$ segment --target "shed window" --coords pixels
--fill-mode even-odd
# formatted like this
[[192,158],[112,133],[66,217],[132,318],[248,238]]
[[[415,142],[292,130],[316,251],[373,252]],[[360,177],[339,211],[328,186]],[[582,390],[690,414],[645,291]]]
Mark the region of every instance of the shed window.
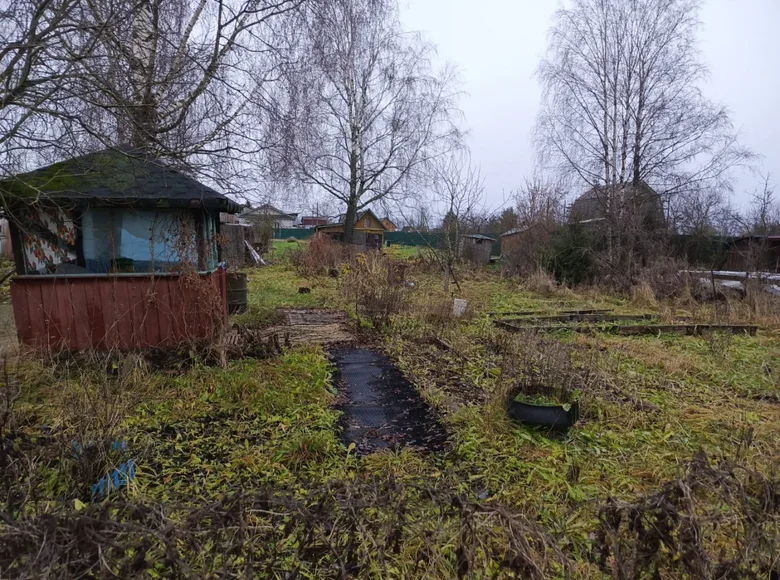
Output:
[[[183,262],[199,263],[197,250],[198,220],[202,219],[200,212],[181,210],[145,210],[118,208],[90,208],[82,217],[84,263],[87,269],[95,273],[171,271]],[[206,238],[207,268],[213,267],[216,260],[216,252],[213,228],[207,223],[203,233]]]
[[364,221],[364,228],[370,228],[371,223],[370,218],[365,218]]

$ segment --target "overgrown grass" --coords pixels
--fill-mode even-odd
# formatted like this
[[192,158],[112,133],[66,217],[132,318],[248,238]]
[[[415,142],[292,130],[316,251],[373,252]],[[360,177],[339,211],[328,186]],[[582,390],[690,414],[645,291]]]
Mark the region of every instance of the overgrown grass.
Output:
[[276,264],[286,263],[289,259],[290,252],[306,247],[309,242],[309,239],[295,240],[286,240],[273,239],[271,247],[266,257],[271,263]]
[[[619,577],[617,569],[627,561],[616,557],[600,562],[596,554],[611,537],[605,509],[643,509],[662,489],[667,507],[677,500],[669,489],[700,493],[694,512],[665,521],[689,522],[697,514],[730,514],[724,528],[713,519],[697,520],[698,541],[709,551],[698,560],[739,557],[734,541],[754,519],[729,510],[762,503],[761,477],[777,481],[780,452],[780,344],[770,329],[755,337],[718,335],[710,337],[622,337],[603,334],[535,336],[511,335],[496,328],[487,313],[538,310],[609,308],[621,313],[668,313],[651,301],[555,287],[540,295],[514,280],[479,270],[462,271],[454,294],[470,302],[464,318],[451,317],[452,295],[444,294],[439,276],[411,269],[406,310],[392,316],[378,339],[441,414],[452,439],[448,451],[436,457],[406,450],[355,457],[338,439],[337,395],[325,350],[316,346],[291,349],[271,360],[237,360],[223,368],[199,366],[178,374],[152,371],[131,361],[112,373],[104,367],[64,370],[26,360],[13,379],[24,388],[5,433],[13,441],[24,479],[9,485],[40,491],[27,512],[71,513],[76,501],[88,502],[92,474],[80,473],[71,448],[72,440],[124,439],[139,468],[135,483],[111,497],[164,507],[167,530],[193,524],[191,511],[240,492],[263,496],[238,516],[226,507],[209,507],[204,521],[218,521],[213,510],[223,510],[225,534],[250,529],[245,545],[257,542],[273,550],[273,577],[295,572],[305,577],[340,576],[343,565],[359,577],[511,577]],[[249,270],[249,312],[238,319],[266,325],[278,307],[346,307],[338,278],[300,278],[287,263]],[[582,419],[569,434],[553,435],[517,425],[506,416],[506,394],[520,384],[536,381],[580,391]],[[699,577],[680,554],[698,544],[672,525],[673,541],[649,556],[662,577]],[[762,508],[769,520],[760,542],[741,551],[759,554],[749,564],[766,575],[777,562],[777,517],[772,504]],[[733,464],[752,470],[741,485],[746,504],[716,498],[714,482]],[[226,562],[204,563],[212,539],[193,552],[194,571],[214,573]],[[725,471],[694,470],[688,463],[701,451]],[[711,490],[689,483],[693,473],[706,472]],[[228,569],[244,569],[248,556],[240,551]],[[166,551],[155,544],[164,576]],[[621,528],[620,542],[639,542]],[[354,552],[346,564],[333,555]],[[270,488],[283,497],[271,500],[265,495]]]
[[[302,279],[286,264],[261,267],[247,270],[248,278],[248,311],[244,314],[234,317],[237,322],[261,324],[267,324],[275,321],[275,313],[278,308],[305,308],[322,307],[332,300],[335,284],[333,280],[325,278]],[[301,288],[308,288],[307,292],[302,293]]]

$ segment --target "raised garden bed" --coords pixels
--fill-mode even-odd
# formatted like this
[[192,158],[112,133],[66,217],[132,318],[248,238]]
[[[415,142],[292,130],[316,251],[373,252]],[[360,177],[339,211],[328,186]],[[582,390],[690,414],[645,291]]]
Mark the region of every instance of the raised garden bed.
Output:
[[656,315],[650,314],[632,315],[628,315],[597,313],[571,313],[546,316],[530,316],[518,318],[503,319],[495,321],[497,323],[504,322],[512,324],[521,323],[544,323],[548,322],[552,323],[559,322],[565,323],[588,322],[607,322],[630,321],[645,321],[655,319]]
[[752,336],[756,335],[758,327],[749,325],[686,324],[672,324],[626,325],[613,324],[609,325],[521,325],[511,322],[498,320],[493,322],[499,327],[510,332],[531,332],[572,331],[580,333],[592,333],[599,332],[610,333],[625,336],[634,336],[668,334],[674,334],[686,336],[699,336],[719,332],[734,334],[746,334]]
[[[527,311],[517,311],[495,312],[488,312],[487,315],[491,317],[506,316],[543,316],[551,314],[547,311],[539,310],[529,310]],[[552,315],[573,315],[596,314],[606,314],[613,311],[610,309],[582,309],[580,310],[564,310],[552,312]]]

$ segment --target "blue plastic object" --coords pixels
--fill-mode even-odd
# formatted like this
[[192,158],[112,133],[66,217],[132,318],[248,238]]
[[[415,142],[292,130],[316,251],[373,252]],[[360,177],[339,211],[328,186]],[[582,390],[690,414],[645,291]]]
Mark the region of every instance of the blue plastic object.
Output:
[[105,498],[111,491],[117,490],[125,486],[135,478],[136,472],[135,462],[131,459],[114,469],[97,483],[92,486],[91,493],[92,501]]

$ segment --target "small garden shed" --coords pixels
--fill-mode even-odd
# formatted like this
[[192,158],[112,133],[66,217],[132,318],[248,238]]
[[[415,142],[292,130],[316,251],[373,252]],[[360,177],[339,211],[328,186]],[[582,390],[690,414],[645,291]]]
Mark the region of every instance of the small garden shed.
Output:
[[475,264],[482,265],[489,264],[493,245],[495,241],[494,238],[479,234],[469,234],[463,237],[461,242],[462,248],[462,253],[465,259]]
[[121,349],[144,348],[206,339],[226,317],[224,272],[219,271],[219,212],[234,213],[240,210],[239,205],[213,189],[141,151],[125,148],[109,149],[54,164],[0,183],[12,235],[17,277],[12,280],[11,290],[18,335],[23,343],[46,349]]

